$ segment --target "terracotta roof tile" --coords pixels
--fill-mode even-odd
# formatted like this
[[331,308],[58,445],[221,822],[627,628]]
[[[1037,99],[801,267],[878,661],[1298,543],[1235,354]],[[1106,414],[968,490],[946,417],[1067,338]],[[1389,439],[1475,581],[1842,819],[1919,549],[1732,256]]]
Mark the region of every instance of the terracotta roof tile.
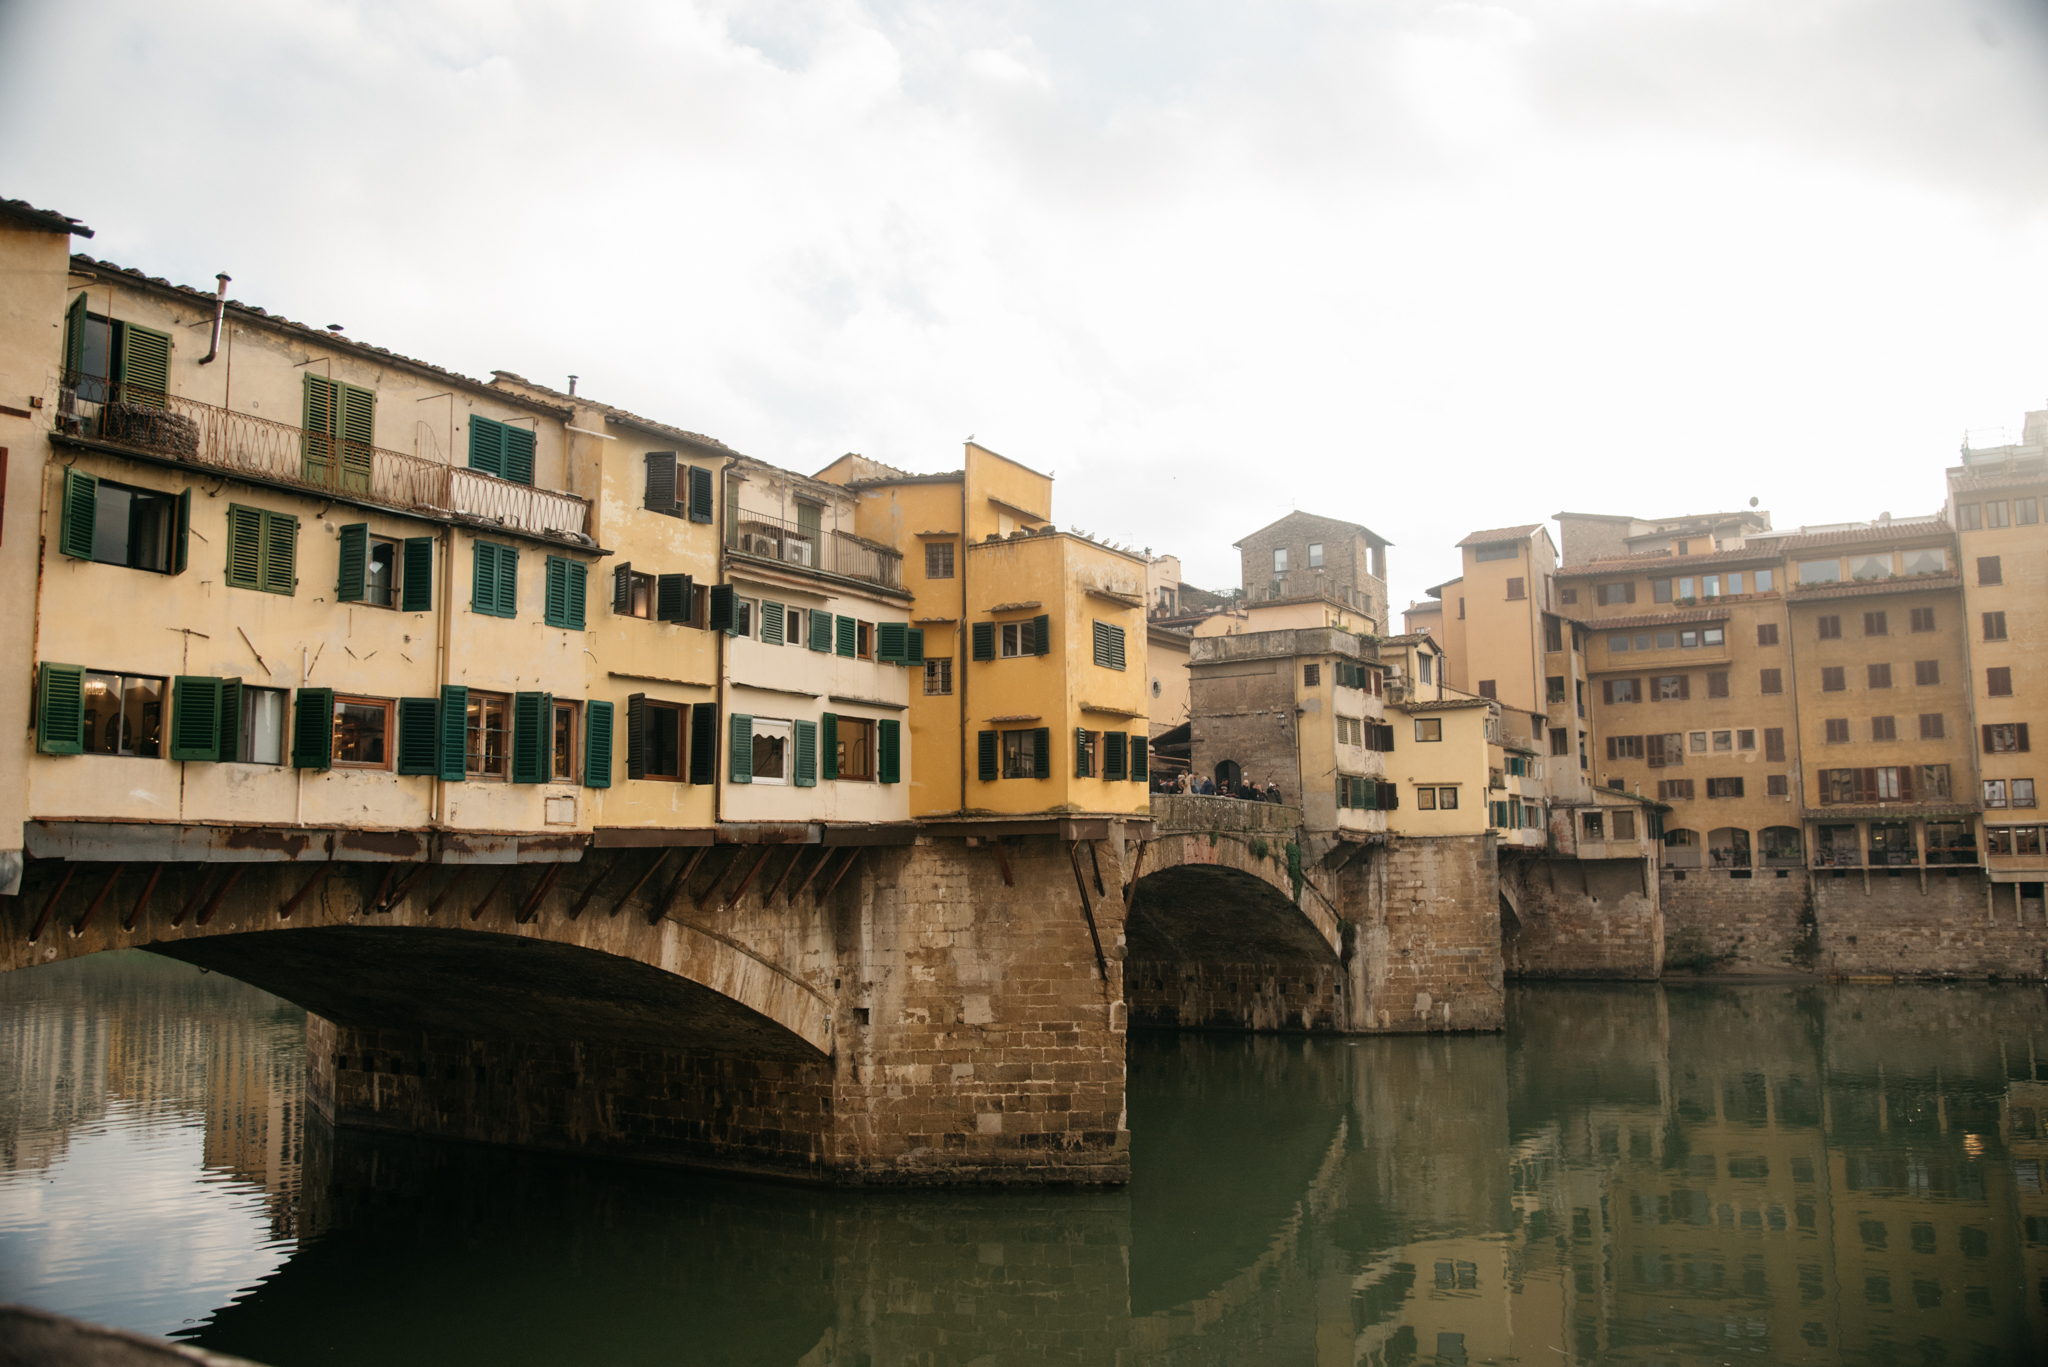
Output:
[[50,231],[90,238],[94,236],[93,230],[70,216],[38,208],[21,200],[0,198],[0,214],[19,222]]
[[1694,610],[1683,610],[1670,613],[1608,618],[1572,619],[1580,626],[1591,631],[1628,629],[1674,625],[1719,622],[1728,620],[1732,614],[1724,609],[1706,608]]
[[1461,547],[1521,540],[1529,536],[1541,528],[1542,523],[1485,530],[1470,534],[1455,544]]
[[1740,549],[1679,557],[1666,552],[1653,552],[1625,557],[1612,557],[1560,569],[1555,577],[1559,579],[1582,579],[1668,570],[1674,573],[1684,573],[1696,566],[1723,568],[1753,564],[1770,565],[1783,560],[1783,554],[1774,547],[1770,549]]
[[1836,598],[1845,598],[1926,591],[1948,591],[1962,588],[1960,575],[1946,574],[1851,582],[1788,590],[1786,596],[1791,603]]

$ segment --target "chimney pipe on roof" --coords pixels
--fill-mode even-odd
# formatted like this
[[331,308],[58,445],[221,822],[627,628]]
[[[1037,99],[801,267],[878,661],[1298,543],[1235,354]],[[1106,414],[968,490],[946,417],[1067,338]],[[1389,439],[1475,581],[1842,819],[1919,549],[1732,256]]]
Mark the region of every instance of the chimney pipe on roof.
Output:
[[198,363],[202,365],[210,363],[217,358],[224,321],[226,287],[232,278],[224,272],[217,274],[217,293],[216,310],[211,335],[211,341],[209,351]]

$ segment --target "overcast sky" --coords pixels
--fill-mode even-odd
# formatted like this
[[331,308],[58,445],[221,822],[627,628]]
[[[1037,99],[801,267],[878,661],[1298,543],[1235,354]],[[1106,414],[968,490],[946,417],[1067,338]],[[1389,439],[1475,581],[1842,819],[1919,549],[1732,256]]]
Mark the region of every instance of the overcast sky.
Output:
[[1056,474],[1056,522],[1183,557],[1192,583],[1235,584],[1235,540],[1296,506],[1362,522],[1390,538],[1396,605],[1455,572],[1460,535],[1573,510],[1663,514],[1762,503],[1779,526],[1932,511],[1965,429],[2011,428],[2048,401],[2048,0],[1288,0],[1089,3],[624,2],[0,0],[0,193],[81,217],[99,232],[82,250],[193,286],[229,270],[237,298],[479,376],[502,367],[713,435],[755,456],[809,472],[849,449],[918,471],[956,468],[964,437]]

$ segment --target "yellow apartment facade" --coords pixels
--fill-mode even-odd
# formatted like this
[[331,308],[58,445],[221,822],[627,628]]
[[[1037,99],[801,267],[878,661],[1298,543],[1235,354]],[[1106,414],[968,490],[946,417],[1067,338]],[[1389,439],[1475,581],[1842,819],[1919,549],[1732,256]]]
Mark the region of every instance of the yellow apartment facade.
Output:
[[970,441],[960,471],[916,476],[858,456],[841,457],[814,478],[844,488],[856,500],[855,525],[861,538],[902,552],[924,654],[921,682],[910,693],[910,732],[924,765],[910,792],[914,817],[1137,817],[1149,813],[1150,678],[1146,616],[1148,558],[1057,529],[1051,521],[1052,479]]

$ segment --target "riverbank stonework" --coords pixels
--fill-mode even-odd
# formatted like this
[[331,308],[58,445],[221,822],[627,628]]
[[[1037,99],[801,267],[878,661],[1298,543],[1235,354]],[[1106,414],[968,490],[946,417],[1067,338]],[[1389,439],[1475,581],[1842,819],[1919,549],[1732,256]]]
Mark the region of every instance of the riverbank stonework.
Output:
[[1654,979],[1662,970],[1666,955],[1664,918],[1660,915],[1659,883],[1649,861],[1640,859],[1592,860],[1520,859],[1511,859],[1501,873],[1502,891],[1511,915],[1504,928],[1502,949],[1505,974],[1512,978],[1559,979]]
[[1354,1028],[1384,1031],[1488,1031],[1500,1029],[1505,1017],[1499,879],[1494,838],[1487,835],[1392,839],[1382,856],[1349,865],[1339,879],[1345,901],[1361,907],[1353,944],[1347,945],[1353,999],[1359,1004]]

